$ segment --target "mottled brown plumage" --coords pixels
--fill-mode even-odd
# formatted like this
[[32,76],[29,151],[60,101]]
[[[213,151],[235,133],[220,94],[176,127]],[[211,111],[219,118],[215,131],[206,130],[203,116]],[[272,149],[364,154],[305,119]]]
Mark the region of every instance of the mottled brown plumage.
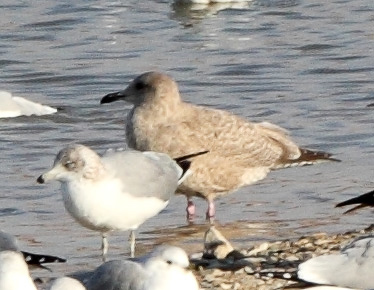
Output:
[[214,215],[214,207],[213,200],[218,196],[232,192],[245,185],[249,185],[266,177],[270,170],[279,168],[317,163],[321,161],[334,160],[330,154],[299,148],[289,137],[287,131],[280,127],[267,122],[253,123],[226,111],[207,108],[182,102],[176,82],[166,75],[158,72],[149,72],[139,76],[123,91],[106,95],[100,103],[107,103],[121,99],[133,103],[134,107],[128,117],[127,124],[127,139],[129,146],[143,151],[148,150],[163,152],[169,154],[172,158],[208,149],[209,153],[195,158],[191,168],[192,173],[177,190],[188,197],[190,214],[194,213],[193,205],[190,199],[193,195],[205,198],[209,203],[207,215],[211,219]]

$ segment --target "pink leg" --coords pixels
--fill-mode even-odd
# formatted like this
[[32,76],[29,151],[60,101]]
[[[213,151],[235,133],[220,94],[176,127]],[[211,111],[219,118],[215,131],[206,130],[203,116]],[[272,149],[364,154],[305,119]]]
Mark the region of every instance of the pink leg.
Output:
[[209,220],[212,225],[214,223],[215,211],[215,205],[213,200],[208,200],[208,208],[206,214],[206,219]]
[[195,214],[196,211],[195,206],[192,200],[190,199],[192,198],[187,197],[187,209],[186,207],[187,215],[187,219],[189,222],[193,221]]

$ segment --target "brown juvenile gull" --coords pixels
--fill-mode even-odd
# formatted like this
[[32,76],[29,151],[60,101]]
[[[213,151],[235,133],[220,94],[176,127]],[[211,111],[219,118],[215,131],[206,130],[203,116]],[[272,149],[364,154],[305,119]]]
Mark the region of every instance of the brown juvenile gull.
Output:
[[204,198],[208,201],[207,219],[213,220],[215,213],[214,198],[233,192],[243,186],[249,185],[266,177],[270,170],[280,168],[313,164],[323,161],[332,160],[337,161],[329,153],[312,151],[299,147],[290,138],[286,130],[268,122],[253,123],[226,111],[207,108],[183,102],[180,96],[177,84],[174,80],[165,74],[157,72],[147,72],[134,79],[125,90],[107,95],[102,98],[101,104],[108,103],[118,100],[125,100],[135,105],[129,115],[126,126],[127,140],[129,146],[141,151],[149,150],[166,153],[172,157],[180,156],[191,152],[209,150],[208,154],[197,157],[192,165],[193,173],[178,187],[178,192],[186,195],[188,203],[187,210],[187,218],[191,220],[195,212],[195,208],[191,199],[194,195]]

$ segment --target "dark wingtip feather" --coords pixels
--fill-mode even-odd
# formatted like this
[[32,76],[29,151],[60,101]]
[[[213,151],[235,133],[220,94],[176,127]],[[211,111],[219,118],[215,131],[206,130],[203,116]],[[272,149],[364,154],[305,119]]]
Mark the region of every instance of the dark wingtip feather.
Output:
[[28,252],[22,251],[22,253],[24,257],[27,264],[30,265],[42,266],[42,264],[49,263],[65,263],[66,261],[66,259],[55,256],[47,255],[42,255],[30,253]]
[[361,195],[357,197],[352,198],[344,201],[337,204],[336,207],[346,206],[347,205],[358,204],[363,203],[369,205],[373,205],[374,207],[374,190],[367,193]]
[[191,165],[191,161],[189,160],[188,159],[205,154],[209,152],[210,151],[202,151],[200,152],[191,154],[182,156],[174,159],[181,168],[182,168],[183,172],[181,176],[181,178],[183,177],[190,167]]
[[372,206],[374,206],[374,191],[370,191],[370,192],[364,194],[357,197],[352,198],[342,202],[338,203],[335,207],[341,207],[349,205],[353,205],[358,204],[358,206],[352,207],[354,208],[348,210],[345,212],[343,213],[346,214],[355,211],[361,208]]
[[183,172],[181,176],[181,178],[183,177],[190,167],[191,163],[191,161],[186,160],[184,161],[178,162],[178,165],[182,168]]
[[205,151],[203,151],[187,155],[186,155],[179,157],[173,159],[178,163],[185,160],[195,157],[206,154],[210,151],[207,150]]

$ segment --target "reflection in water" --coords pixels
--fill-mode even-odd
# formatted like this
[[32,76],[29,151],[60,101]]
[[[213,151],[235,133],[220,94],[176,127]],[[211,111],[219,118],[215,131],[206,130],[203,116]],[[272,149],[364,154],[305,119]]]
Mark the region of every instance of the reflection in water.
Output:
[[171,4],[172,11],[171,18],[177,20],[181,22],[185,25],[192,25],[204,18],[215,15],[221,11],[228,10],[236,10],[249,9],[252,4],[251,1],[238,2],[218,3],[201,4],[187,3],[181,3],[180,1],[176,1]]
[[[65,109],[56,114],[40,117],[20,117],[0,120],[0,179],[2,207],[0,211],[2,228],[18,237],[34,250],[56,253],[69,259],[69,269],[56,267],[52,276],[97,266],[100,262],[97,253],[98,238],[96,234],[75,224],[61,206],[61,198],[57,187],[45,189],[35,186],[35,177],[49,167],[55,152],[70,143],[81,142],[102,152],[111,147],[124,147],[124,107],[103,108],[99,106],[99,99],[108,92],[121,89],[136,75],[144,71],[159,70],[167,72],[180,82],[182,96],[191,103],[208,105],[214,108],[226,109],[251,121],[267,120],[290,130],[298,143],[314,149],[325,149],[335,153],[343,162],[339,164],[326,164],[297,171],[292,169],[271,173],[269,179],[219,200],[217,228],[238,248],[263,240],[289,238],[318,231],[342,232],[372,223],[372,212],[364,211],[352,216],[342,216],[343,211],[334,208],[335,204],[373,188],[373,110],[370,106],[373,102],[373,7],[372,0],[341,1],[257,0],[240,9],[215,5],[201,9],[191,6],[181,6],[166,0],[136,1],[77,1],[66,3],[52,1],[2,1],[0,24],[0,80],[2,88],[40,102]],[[204,234],[208,226],[204,223],[185,227],[185,199],[176,197],[169,205],[166,212],[146,223],[139,231],[138,249],[162,242],[177,243],[194,251],[202,251]],[[124,242],[124,234],[114,234],[109,237],[114,249],[109,254],[111,258],[126,257],[128,244]],[[204,220],[202,209],[206,204],[198,202],[198,221]]]
[[258,0],[254,2],[257,4],[255,5],[259,6],[279,8],[283,8],[296,6],[300,4],[300,0]]
[[[280,220],[276,219],[262,222],[237,221],[224,224],[220,224],[216,223],[214,227],[223,237],[229,241],[234,249],[247,249],[255,245],[258,245],[264,242],[278,240],[290,240],[299,238],[302,236],[319,232],[317,229],[321,227],[328,232],[333,233],[339,232],[335,225],[339,220],[337,217],[330,220],[310,218],[298,221],[298,226],[295,225],[293,220]],[[161,228],[159,227],[151,231],[140,232],[142,238],[137,245],[137,249],[142,253],[151,248],[156,244],[167,244],[180,245],[190,253],[202,253],[204,250],[205,240],[205,236],[211,227],[207,222],[202,224],[195,224],[184,226]]]
[[[292,239],[309,232],[314,228],[321,226],[326,226],[331,225],[332,228],[337,219],[329,220],[307,219],[299,221],[299,226],[296,228],[292,221],[274,219],[264,222],[238,221],[221,224],[216,222],[215,227],[226,238],[233,244],[234,248],[244,248],[248,247],[252,244],[256,244],[262,241],[270,241],[276,239]],[[155,244],[178,244],[189,250],[189,252],[201,252],[204,247],[204,235],[211,227],[208,222],[206,223],[164,228],[156,227],[156,229],[148,231],[140,231],[141,241],[136,247],[145,248],[151,247]]]

